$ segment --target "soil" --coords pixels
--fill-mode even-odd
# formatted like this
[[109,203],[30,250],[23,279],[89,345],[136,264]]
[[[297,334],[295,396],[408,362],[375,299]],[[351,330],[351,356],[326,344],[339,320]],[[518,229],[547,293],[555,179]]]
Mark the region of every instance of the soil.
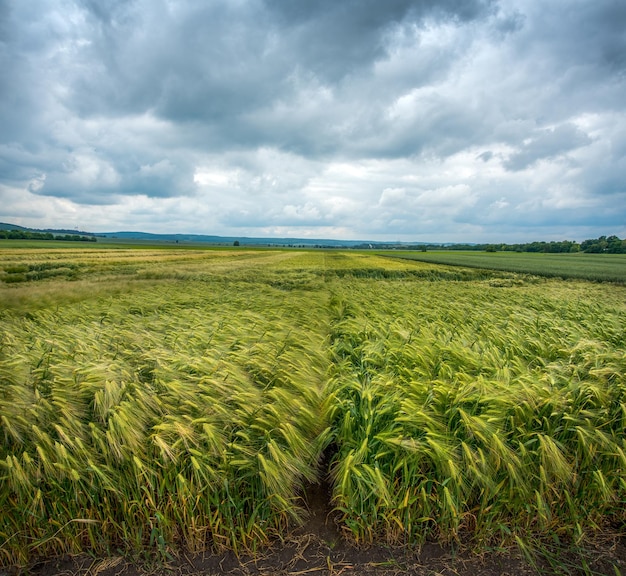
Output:
[[[84,556],[49,559],[29,568],[28,573],[37,576],[312,576],[517,576],[543,574],[585,574],[618,576],[626,573],[626,536],[614,534],[599,536],[586,547],[584,555],[562,552],[549,561],[545,558],[538,560],[534,566],[525,561],[517,549],[489,551],[480,555],[458,546],[444,546],[434,543],[428,543],[418,549],[379,545],[357,547],[344,538],[339,530],[329,503],[329,487],[323,484],[307,486],[306,497],[310,515],[304,526],[258,554],[238,557],[233,553],[189,555],[183,553],[167,563],[133,563],[121,557],[99,558]],[[11,576],[15,571],[0,571],[0,576]]]

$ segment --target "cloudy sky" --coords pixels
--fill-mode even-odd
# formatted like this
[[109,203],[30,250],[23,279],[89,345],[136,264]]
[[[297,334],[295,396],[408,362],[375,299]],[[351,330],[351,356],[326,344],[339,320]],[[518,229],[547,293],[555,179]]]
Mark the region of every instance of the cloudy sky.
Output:
[[93,231],[135,230],[248,236],[440,241],[582,240],[605,234],[626,237],[626,2],[622,0],[118,0],[0,0],[0,221],[34,227],[76,228]]

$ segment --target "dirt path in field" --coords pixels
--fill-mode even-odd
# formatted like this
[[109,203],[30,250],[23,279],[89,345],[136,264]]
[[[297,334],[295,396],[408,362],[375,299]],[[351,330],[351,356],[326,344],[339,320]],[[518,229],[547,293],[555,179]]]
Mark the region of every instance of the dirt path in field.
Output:
[[[77,557],[50,560],[33,567],[25,573],[35,576],[276,576],[519,576],[560,574],[576,576],[585,574],[614,576],[626,573],[626,547],[623,542],[611,541],[593,549],[584,560],[590,569],[585,572],[580,557],[561,557],[554,568],[546,561],[540,561],[538,568],[532,567],[513,551],[506,553],[487,552],[480,556],[432,544],[424,545],[420,551],[374,546],[359,549],[342,542],[332,543],[320,538],[317,534],[305,530],[302,534],[290,536],[285,542],[257,555],[237,557],[231,553],[216,555],[209,554],[193,556],[183,554],[165,565],[133,564],[120,557],[104,558]],[[19,573],[0,571],[0,576]]]
[[[626,574],[626,539],[605,535],[590,545],[583,558],[566,554],[554,559],[553,567],[544,558],[536,568],[527,563],[517,551],[492,552],[476,555],[467,550],[432,543],[424,545],[420,550],[379,545],[357,548],[345,540],[333,519],[333,512],[329,502],[329,487],[325,485],[312,485],[307,488],[306,496],[310,517],[304,526],[286,537],[284,541],[276,544],[254,556],[237,556],[233,553],[192,555],[182,554],[164,565],[133,564],[120,557],[106,558],[75,557],[49,560],[31,568],[28,573],[37,576],[289,576],[514,576],[542,574],[577,574],[612,575]],[[585,561],[588,567],[586,572],[582,565]],[[0,571],[0,576],[12,574]]]

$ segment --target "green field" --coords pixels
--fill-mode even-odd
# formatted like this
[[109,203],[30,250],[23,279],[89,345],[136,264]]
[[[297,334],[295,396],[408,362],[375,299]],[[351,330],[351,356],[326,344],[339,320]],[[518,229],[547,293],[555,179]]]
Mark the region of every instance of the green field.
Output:
[[423,262],[436,263],[446,265],[488,269],[551,277],[570,278],[614,282],[626,284],[626,254],[597,254],[575,253],[568,254],[500,252],[495,253],[467,251],[432,251],[430,252],[393,252],[394,257],[410,259]]
[[277,250],[203,250],[51,245],[44,249],[7,243],[0,246],[0,566],[26,565],[39,557],[77,552],[167,555],[175,550],[251,549],[265,544],[306,519],[305,486],[328,477],[339,522],[345,534],[356,541],[418,545],[428,539],[469,542],[478,549],[551,538],[580,543],[598,531],[618,529],[626,520],[626,286],[571,280],[567,282],[518,273],[455,268],[361,252]]

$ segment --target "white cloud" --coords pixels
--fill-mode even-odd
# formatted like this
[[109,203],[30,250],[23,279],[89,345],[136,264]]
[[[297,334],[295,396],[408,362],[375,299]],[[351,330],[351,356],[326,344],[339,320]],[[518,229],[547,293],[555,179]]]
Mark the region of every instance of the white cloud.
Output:
[[499,210],[508,208],[511,205],[505,197],[501,197],[501,198],[494,202],[489,205],[489,208],[493,208]]
[[228,171],[216,169],[214,170],[197,170],[194,175],[194,182],[200,186],[221,187],[219,188],[232,187],[236,187],[238,174],[237,171]]
[[397,205],[405,202],[406,198],[406,189],[402,187],[398,188],[385,188],[381,194],[378,204],[381,206],[397,206]]

